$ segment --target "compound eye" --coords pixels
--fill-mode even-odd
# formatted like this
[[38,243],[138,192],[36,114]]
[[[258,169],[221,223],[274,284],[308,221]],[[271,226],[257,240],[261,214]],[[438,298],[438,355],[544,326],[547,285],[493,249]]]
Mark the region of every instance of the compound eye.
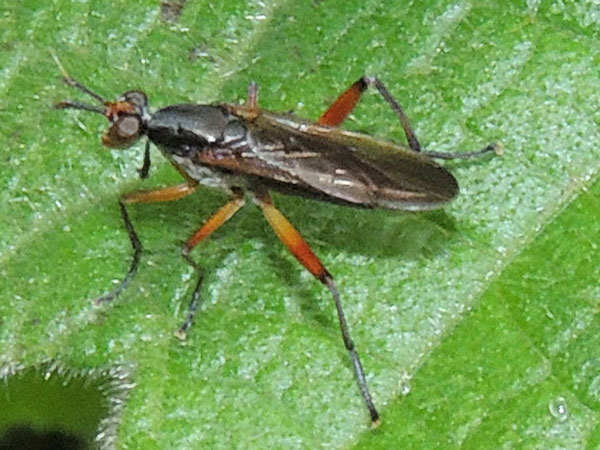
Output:
[[126,117],[119,118],[113,127],[115,128],[118,135],[124,139],[130,139],[130,138],[138,135],[140,130],[140,122],[138,118],[134,116],[124,116]]
[[107,133],[102,137],[103,144],[112,148],[123,148],[131,146],[142,134],[141,127],[141,119],[137,116],[122,116],[116,120]]
[[122,96],[122,100],[133,105],[141,112],[147,108],[148,102],[147,96],[144,92],[140,91],[127,91]]

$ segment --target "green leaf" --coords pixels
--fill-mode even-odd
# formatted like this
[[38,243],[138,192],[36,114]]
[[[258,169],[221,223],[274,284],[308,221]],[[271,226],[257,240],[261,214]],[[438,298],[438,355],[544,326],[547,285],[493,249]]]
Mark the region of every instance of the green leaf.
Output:
[[[136,385],[119,420],[118,437],[121,448],[348,448],[457,448],[575,448],[598,445],[598,372],[600,353],[594,331],[598,326],[600,122],[598,84],[600,10],[591,2],[420,2],[344,1],[185,2],[180,13],[165,14],[155,2],[38,2],[31,0],[0,5],[0,136],[2,140],[0,242],[0,366],[33,366],[50,359],[81,370],[117,366],[136,367],[131,376]],[[499,139],[505,145],[504,157],[446,163],[461,183],[461,196],[444,210],[418,214],[350,209],[293,197],[275,196],[279,208],[294,222],[336,278],[351,328],[384,424],[373,432],[342,343],[331,297],[282,247],[256,207],[249,206],[192,254],[208,272],[202,292],[205,302],[185,344],[172,337],[184,318],[196,275],[179,255],[180,244],[226,200],[223,194],[206,189],[177,203],[133,206],[131,216],[146,248],[141,268],[133,283],[113,305],[99,308],[91,303],[126,272],[131,253],[116,201],[124,192],[179,183],[182,177],[154,151],[150,180],[140,181],[135,169],[141,165],[143,145],[129,150],[106,150],[98,140],[108,124],[98,115],[53,110],[53,102],[82,95],[63,84],[51,55],[57,55],[72,76],[110,99],[137,87],[147,92],[154,108],[178,102],[243,102],[249,81],[259,82],[262,107],[316,119],[346,87],[365,73],[379,76],[403,105],[425,147],[439,151],[474,150]],[[369,93],[344,127],[403,142],[399,121],[376,93]]]

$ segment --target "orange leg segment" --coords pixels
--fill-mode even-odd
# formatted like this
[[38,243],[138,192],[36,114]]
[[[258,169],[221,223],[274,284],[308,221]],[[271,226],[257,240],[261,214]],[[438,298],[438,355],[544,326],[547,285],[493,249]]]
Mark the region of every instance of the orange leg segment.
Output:
[[344,344],[349,353],[360,390],[370,414],[373,428],[380,424],[380,416],[373,402],[367,383],[363,367],[351,336],[342,305],[339,292],[333,278],[296,229],[275,207],[269,194],[265,192],[256,193],[256,202],[260,207],[269,223],[283,243],[302,264],[330,290],[335,303]]
[[202,227],[191,237],[187,241],[184,248],[184,253],[188,253],[197,245],[220,227],[232,217],[245,203],[245,199],[243,197],[243,193],[235,197],[222,207],[204,223]]
[[126,204],[141,203],[149,203],[173,201],[183,198],[191,194],[196,190],[197,184],[188,182],[177,185],[159,189],[147,191],[138,191],[127,194],[122,198],[122,202]]
[[122,197],[119,202],[122,217],[134,252],[131,264],[127,273],[123,279],[114,290],[99,297],[94,301],[98,304],[109,302],[115,299],[129,284],[137,272],[141,259],[143,248],[142,244],[137,234],[129,217],[126,205],[137,203],[142,203],[163,202],[177,200],[189,195],[195,191],[197,184],[190,182],[178,185],[149,191],[140,191],[127,194]]
[[346,119],[361,98],[363,94],[369,86],[374,86],[397,115],[400,120],[410,147],[414,152],[421,152],[421,146],[407,117],[403,109],[381,81],[375,77],[363,76],[353,84],[350,88],[340,95],[334,103],[320,118],[316,123],[327,126],[338,126]]
[[363,76],[337,98],[333,105],[321,116],[317,122],[320,125],[335,127],[341,125],[348,116],[361,98],[368,86]]
[[201,301],[200,294],[200,290],[204,274],[203,270],[189,255],[192,249],[209,236],[226,222],[245,204],[244,194],[241,190],[234,192],[234,197],[207,220],[198,231],[191,236],[184,245],[182,251],[182,255],[188,262],[199,274],[199,279],[193,294],[187,317],[175,334],[175,336],[181,340],[185,340],[187,336],[187,329],[192,325],[196,313]]
[[323,282],[325,278],[329,274],[320,260],[311,249],[307,242],[305,241],[297,230],[274,205],[269,195],[265,193],[257,202],[261,208],[267,220],[276,233],[279,238],[304,267],[305,267],[316,277]]

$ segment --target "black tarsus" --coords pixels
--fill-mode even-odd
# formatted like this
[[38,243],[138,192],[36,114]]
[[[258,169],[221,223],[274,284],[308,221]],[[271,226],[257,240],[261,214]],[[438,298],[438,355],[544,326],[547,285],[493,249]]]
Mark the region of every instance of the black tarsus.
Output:
[[410,148],[414,151],[436,159],[467,159],[476,158],[491,152],[499,153],[501,149],[501,143],[493,143],[488,145],[481,150],[468,152],[445,152],[427,151],[423,150],[416,136],[408,118],[400,104],[389,91],[382,81],[375,77],[364,76],[358,81],[362,81],[365,85],[374,86],[394,111],[400,120],[406,136]]
[[344,344],[350,355],[361,394],[369,411],[373,426],[378,426],[380,421],[380,416],[374,404],[369,390],[364,371],[358,352],[351,337],[348,325],[345,316],[341,301],[339,292],[331,274],[327,272],[321,281],[328,287],[333,296],[336,308]]
[[441,159],[471,159],[480,157],[488,153],[493,152],[498,154],[501,149],[501,145],[499,142],[495,142],[486,146],[480,150],[476,151],[466,152],[445,152],[427,151],[423,151],[422,154],[426,155],[432,158]]
[[403,109],[386,87],[377,77],[373,77],[363,76],[362,79],[367,85],[374,86],[391,107],[399,118],[403,127],[408,143],[411,149],[416,152],[421,152],[421,147],[408,118]]
[[113,300],[120,295],[123,290],[127,287],[138,270],[141,259],[141,255],[143,250],[143,246],[137,234],[129,217],[126,206],[122,199],[119,202],[121,213],[134,253],[130,267],[127,273],[116,289],[101,296],[95,300],[96,304],[107,303]]
[[194,269],[198,274],[198,281],[194,290],[188,309],[188,314],[185,320],[178,330],[175,332],[175,336],[181,340],[185,340],[187,336],[187,331],[192,325],[199,307],[202,302],[201,293],[201,287],[203,283],[205,272],[203,268],[195,261],[194,261],[190,255],[190,248],[185,244],[183,245],[181,253],[184,258]]

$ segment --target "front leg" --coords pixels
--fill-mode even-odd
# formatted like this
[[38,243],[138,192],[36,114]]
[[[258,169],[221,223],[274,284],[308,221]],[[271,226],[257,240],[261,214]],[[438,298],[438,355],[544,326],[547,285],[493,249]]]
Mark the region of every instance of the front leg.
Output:
[[124,195],[119,201],[121,213],[133,250],[133,257],[128,272],[115,289],[99,297],[95,301],[97,304],[106,303],[111,301],[118,297],[121,293],[129,284],[137,272],[141,258],[143,247],[141,242],[130,219],[127,209],[127,205],[137,203],[147,203],[164,202],[177,200],[192,194],[196,189],[197,183],[191,182],[178,185],[149,191],[138,191]]

